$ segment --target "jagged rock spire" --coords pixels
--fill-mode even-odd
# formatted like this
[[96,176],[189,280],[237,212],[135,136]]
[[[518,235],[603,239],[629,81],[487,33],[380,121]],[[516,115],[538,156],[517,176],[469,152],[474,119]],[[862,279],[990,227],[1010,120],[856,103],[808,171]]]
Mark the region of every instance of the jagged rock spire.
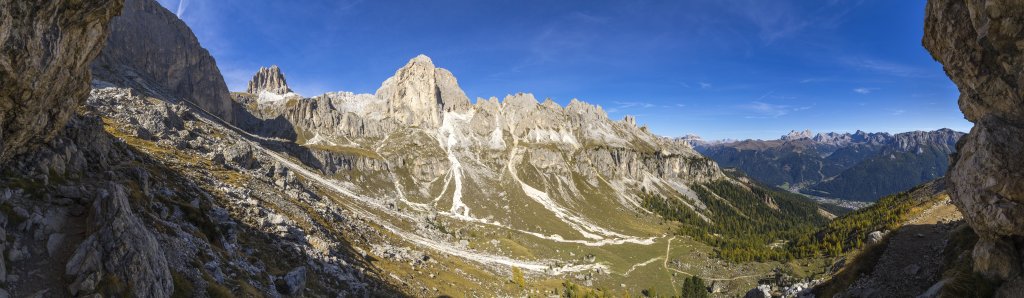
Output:
[[293,91],[288,86],[284,76],[277,65],[273,65],[269,67],[261,67],[257,73],[253,77],[248,84],[247,92],[253,94],[257,94],[262,91],[266,91],[277,94],[284,95]]
[[397,71],[394,76],[386,80],[376,92],[376,96],[386,101],[389,115],[408,125],[424,127],[438,127],[442,120],[442,111],[459,111],[468,109],[471,105],[468,98],[459,87],[456,78],[447,70],[435,67],[430,58],[424,55],[418,55]]
[[636,120],[635,116],[631,115],[626,115],[623,120],[625,123],[631,126],[636,126]]

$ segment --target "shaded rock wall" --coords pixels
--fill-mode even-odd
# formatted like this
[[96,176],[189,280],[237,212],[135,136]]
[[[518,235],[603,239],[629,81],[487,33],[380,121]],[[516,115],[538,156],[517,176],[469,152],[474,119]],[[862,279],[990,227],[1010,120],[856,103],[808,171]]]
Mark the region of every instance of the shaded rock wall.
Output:
[[14,155],[24,152],[33,145],[43,143],[56,135],[88,94],[90,76],[88,64],[99,52],[107,36],[109,20],[120,11],[122,4],[121,0],[36,1],[0,0],[0,162],[6,161]]
[[156,0],[127,0],[122,14],[111,22],[111,31],[107,44],[91,67],[96,78],[116,85],[132,87],[161,98],[174,98],[191,101],[203,109],[223,119],[232,121],[232,101],[226,85],[213,57],[201,45],[189,27],[174,14],[163,7]]
[[957,85],[960,91],[959,105],[966,118],[975,124],[970,133],[958,143],[958,152],[948,173],[952,199],[981,238],[974,250],[975,271],[1000,279],[1010,279],[1021,274],[1021,253],[1024,242],[1024,140],[1024,81],[1024,2],[1016,0],[930,0],[927,5],[923,44],[944,67],[947,74]]

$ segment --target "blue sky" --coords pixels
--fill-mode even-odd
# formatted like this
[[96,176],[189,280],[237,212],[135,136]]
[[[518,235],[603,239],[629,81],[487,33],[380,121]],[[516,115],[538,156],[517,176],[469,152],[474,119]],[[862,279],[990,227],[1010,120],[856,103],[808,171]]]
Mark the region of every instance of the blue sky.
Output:
[[829,1],[738,1],[720,0],[691,1],[363,1],[159,0],[188,23],[206,48],[213,54],[231,90],[244,90],[247,81],[261,65],[280,65],[291,87],[306,97],[339,90],[372,94],[387,77],[417,54],[428,54],[438,66],[451,70],[471,99],[526,92],[564,104],[574,97],[603,106],[615,120],[631,114],[659,135],[676,136],[694,133],[709,139],[732,138],[773,139],[791,130],[900,132],[948,127],[965,132],[971,127],[955,105],[959,92],[920,44],[925,0]]

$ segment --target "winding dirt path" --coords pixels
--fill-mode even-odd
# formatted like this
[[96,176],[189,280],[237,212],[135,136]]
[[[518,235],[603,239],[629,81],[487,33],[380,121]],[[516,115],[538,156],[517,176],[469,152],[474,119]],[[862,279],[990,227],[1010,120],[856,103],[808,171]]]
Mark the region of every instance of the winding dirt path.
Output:
[[954,225],[946,223],[963,219],[962,215],[947,197],[928,206],[926,210],[909,220],[889,236],[887,247],[870,274],[857,281],[849,288],[848,293],[861,296],[881,295],[896,297],[914,297],[924,292],[939,280],[942,274],[943,252],[946,240]]

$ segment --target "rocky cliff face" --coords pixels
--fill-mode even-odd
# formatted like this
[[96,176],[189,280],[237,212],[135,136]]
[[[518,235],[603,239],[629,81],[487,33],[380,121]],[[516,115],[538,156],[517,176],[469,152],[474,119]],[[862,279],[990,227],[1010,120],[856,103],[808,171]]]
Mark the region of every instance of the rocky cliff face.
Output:
[[120,86],[130,86],[168,100],[186,100],[219,117],[230,121],[232,117],[232,101],[226,85],[213,57],[202,47],[189,27],[174,14],[163,7],[156,0],[126,0],[122,14],[113,20],[107,45],[91,66],[96,78]]
[[252,94],[258,94],[263,91],[271,92],[275,94],[282,95],[292,92],[292,91],[288,86],[284,76],[277,65],[273,65],[269,67],[261,67],[248,84],[247,91],[245,92]]
[[441,123],[442,112],[464,110],[469,107],[470,103],[463,91],[459,88],[456,79],[449,71],[439,68],[435,68],[430,58],[423,55],[419,55],[411,60],[392,77],[385,81],[376,93],[377,97],[387,102],[388,113],[398,121],[407,125],[429,127],[438,127]]
[[88,93],[90,76],[88,64],[99,52],[108,33],[108,23],[121,9],[122,1],[87,0],[71,2],[57,1],[0,1],[0,88],[0,163],[7,161],[13,156],[48,140],[58,133]]
[[968,222],[981,238],[974,250],[974,269],[989,276],[1021,284],[1022,256],[1024,249],[1024,162],[1024,148],[1024,53],[1024,2],[1008,0],[961,1],[957,0],[930,0],[927,5],[923,43],[937,61],[942,63],[947,74],[957,85],[961,93],[958,103],[966,118],[975,124],[969,135],[958,143],[958,153],[948,173],[951,197],[963,213]]

